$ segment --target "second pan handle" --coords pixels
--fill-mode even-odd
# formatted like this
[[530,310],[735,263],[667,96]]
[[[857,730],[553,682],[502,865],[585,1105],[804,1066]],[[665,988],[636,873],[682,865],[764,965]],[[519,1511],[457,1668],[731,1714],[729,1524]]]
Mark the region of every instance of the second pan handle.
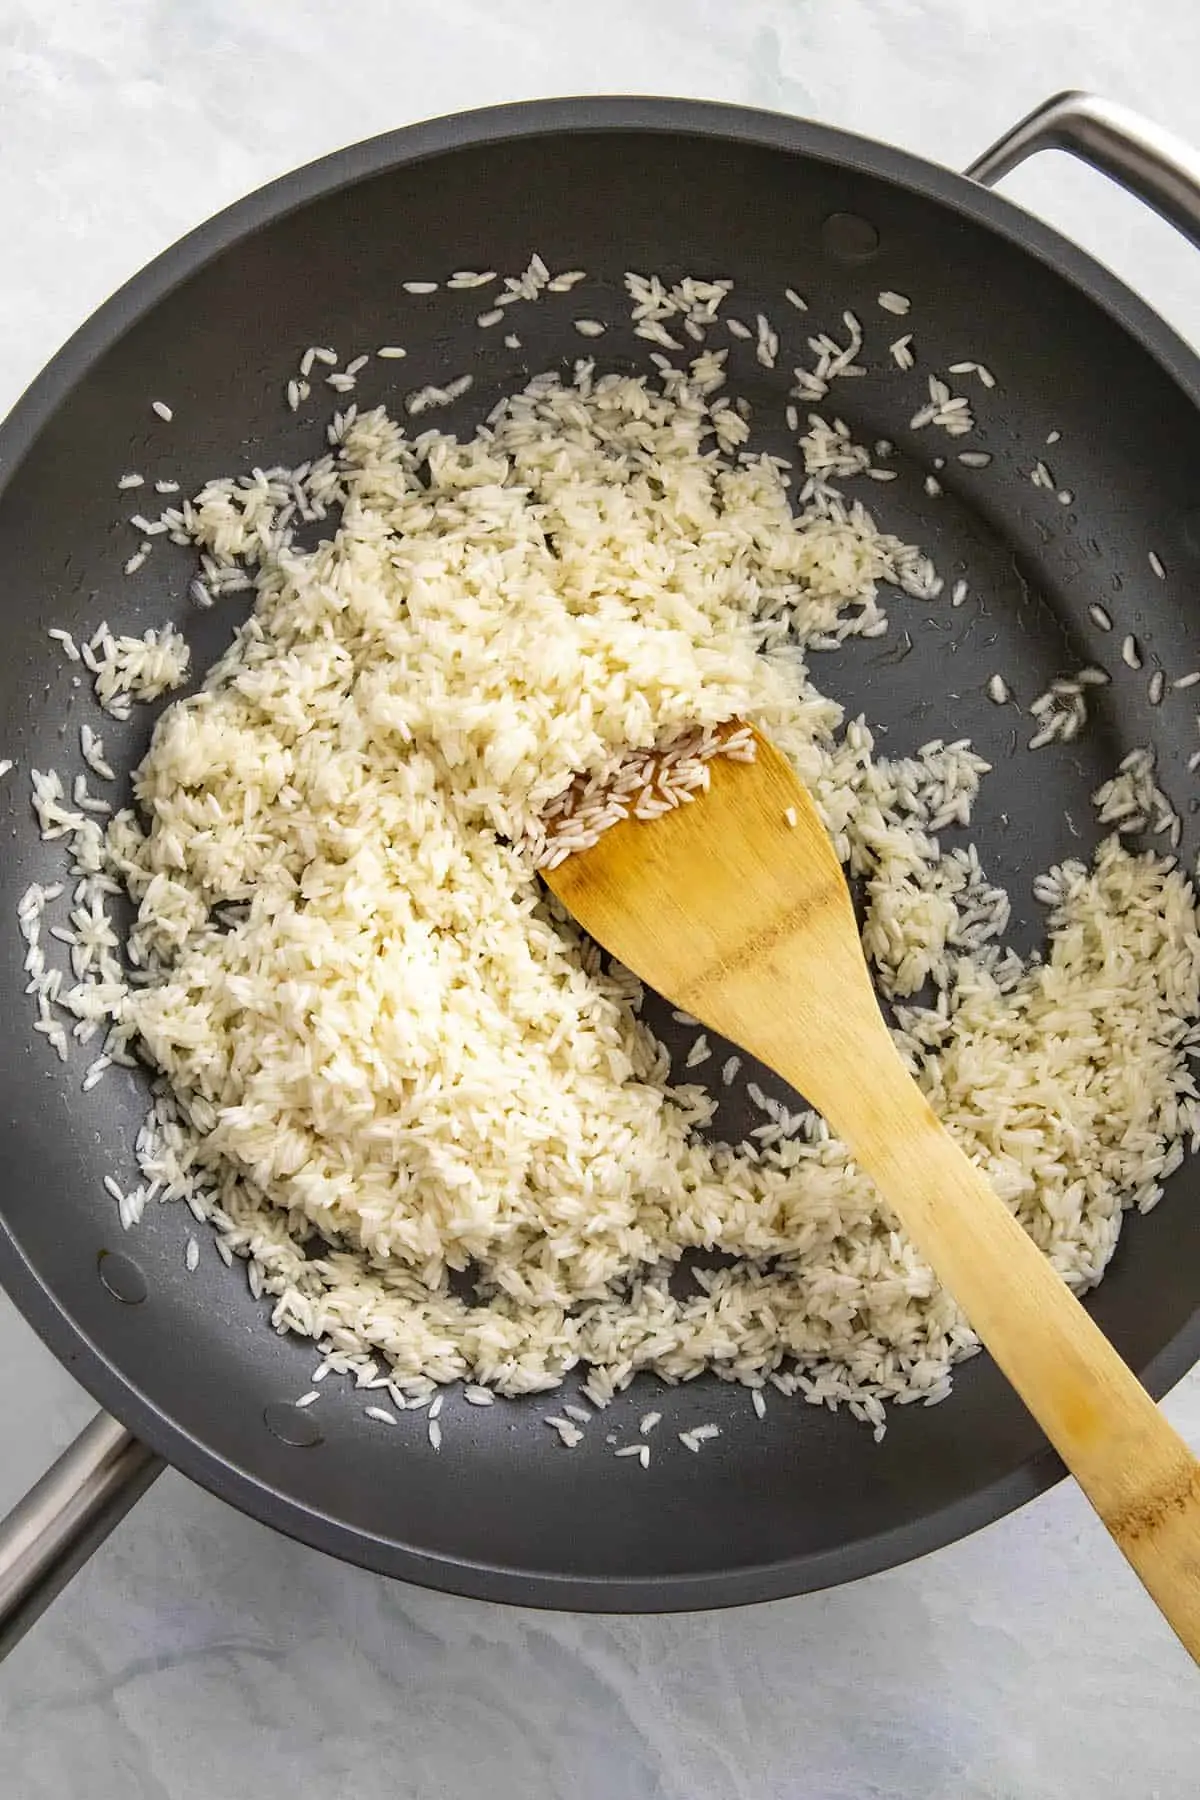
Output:
[[994,143],[966,169],[965,174],[984,185],[992,186],[1032,155],[1046,149],[1064,150],[1111,178],[1166,219],[1200,248],[1200,153],[1180,137],[1149,122],[1126,106],[1080,91],[1066,91],[1043,103]]
[[0,1524],[0,1658],[4,1657],[166,1465],[161,1459],[108,1414],[100,1411]]

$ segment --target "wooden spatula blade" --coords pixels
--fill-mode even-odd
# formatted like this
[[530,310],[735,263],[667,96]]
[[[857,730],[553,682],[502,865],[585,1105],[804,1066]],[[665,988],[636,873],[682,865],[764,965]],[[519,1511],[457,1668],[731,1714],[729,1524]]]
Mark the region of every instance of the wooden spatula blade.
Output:
[[785,1054],[794,1073],[828,1029],[828,1021],[804,974],[803,962],[814,957],[837,976],[861,1014],[882,1026],[861,955],[849,892],[831,843],[809,794],[777,748],[756,734],[756,758],[749,764],[719,757],[710,762],[710,786],[688,803],[651,821],[628,819],[608,829],[594,846],[573,855],[546,876],[547,883],[588,933],[666,999],[775,1067]]

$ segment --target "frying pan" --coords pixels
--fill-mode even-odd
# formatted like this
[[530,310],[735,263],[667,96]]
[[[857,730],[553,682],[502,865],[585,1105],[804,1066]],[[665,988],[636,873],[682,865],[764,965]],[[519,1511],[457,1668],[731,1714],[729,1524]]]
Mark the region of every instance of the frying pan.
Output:
[[[235,601],[200,616],[187,603],[188,556],[162,546],[135,577],[120,573],[131,546],[115,484],[130,467],[193,489],[214,472],[311,456],[330,405],[286,412],[280,397],[303,345],[332,342],[345,354],[400,340],[407,362],[373,362],[358,397],[373,401],[469,368],[476,382],[448,423],[469,429],[504,390],[579,353],[575,314],[607,316],[606,363],[644,367],[620,291],[623,270],[733,277],[740,314],[768,313],[785,340],[777,372],[734,347],[734,385],[754,402],[764,448],[784,452],[783,403],[808,330],[854,310],[868,325],[869,380],[843,383],[832,404],[859,440],[891,439],[899,478],[868,496],[882,525],[930,549],[945,577],[967,576],[972,595],[960,610],[896,599],[889,638],[850,646],[821,666],[822,685],[886,729],[897,753],[936,735],[969,735],[994,764],[971,833],[1014,898],[1013,939],[1025,950],[1038,941],[1032,874],[1093,844],[1089,794],[1134,744],[1156,744],[1161,782],[1187,819],[1181,855],[1196,856],[1193,696],[1151,706],[1147,676],[1190,671],[1200,650],[1192,607],[1200,568],[1200,362],[1136,296],[1079,250],[987,188],[1031,152],[1059,146],[1106,170],[1195,239],[1200,238],[1200,158],[1117,107],[1066,94],[1029,116],[963,175],[815,124],[701,103],[617,98],[536,103],[434,122],[353,147],[277,182],[200,228],[123,289],[61,351],[0,431],[0,545],[6,642],[0,681],[1,752],[19,765],[1,787],[0,919],[10,923],[25,885],[58,874],[57,846],[40,843],[28,807],[28,768],[60,766],[92,706],[45,633],[183,621],[203,670],[238,622]],[[124,1173],[146,1095],[142,1075],[121,1070],[87,1095],[32,1034],[15,929],[0,934],[0,1003],[10,1027],[0,1080],[0,1277],[23,1313],[105,1410],[0,1530],[0,1632],[9,1644],[166,1461],[249,1513],[316,1547],[392,1576],[489,1599],[598,1610],[682,1609],[763,1600],[861,1576],[944,1544],[1019,1505],[1063,1474],[1032,1422],[985,1357],[960,1368],[952,1398],[934,1408],[895,1409],[883,1444],[846,1416],[776,1399],[759,1422],[743,1389],[708,1377],[669,1392],[643,1378],[566,1454],[545,1427],[546,1398],[472,1409],[451,1393],[436,1454],[418,1412],[380,1430],[348,1384],[328,1383],[319,1408],[295,1409],[316,1361],[311,1343],[273,1333],[243,1274],[206,1251],[194,1274],[184,1268],[190,1217],[181,1206],[152,1207],[136,1232],[122,1234],[101,1179]],[[1200,1180],[1186,1165],[1153,1215],[1131,1222],[1091,1310],[1156,1396],[1200,1356]],[[520,351],[475,326],[478,295],[409,296],[401,283],[466,267],[519,272],[536,248],[552,267],[589,271],[571,300],[514,309]],[[1029,721],[985,698],[988,676],[1002,671],[1028,701],[1062,671],[1099,659],[1115,671],[1080,739],[1028,753]],[[992,454],[986,469],[957,463],[954,441],[909,429],[926,371],[979,359],[997,375],[970,446]],[[713,1419],[722,1431],[700,1457],[660,1454],[648,1470],[613,1457],[606,1434],[625,1433],[652,1401],[676,1431]],[[124,777],[145,751],[152,714],[105,736]],[[915,332],[918,372],[896,369],[887,348],[902,329]],[[1118,656],[1122,631],[1135,632],[1145,664],[1136,674]],[[749,1117],[735,1093],[718,1120],[736,1138]],[[885,288],[912,298],[906,321],[880,313]],[[788,285],[808,296],[810,316],[784,318]],[[951,452],[934,499],[926,481],[939,450]],[[1119,623],[1103,637],[1088,611],[1100,601]],[[1052,465],[1052,491],[1030,481],[1039,458]],[[156,397],[175,409],[169,426],[150,411]]]

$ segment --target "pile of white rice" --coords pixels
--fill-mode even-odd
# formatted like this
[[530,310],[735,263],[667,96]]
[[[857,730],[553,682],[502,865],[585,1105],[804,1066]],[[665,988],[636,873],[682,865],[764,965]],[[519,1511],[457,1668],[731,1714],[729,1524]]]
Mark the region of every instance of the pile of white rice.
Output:
[[[465,442],[432,429],[413,439],[381,409],[338,418],[329,455],[301,470],[216,482],[169,516],[173,532],[201,546],[210,591],[255,579],[255,610],[198,694],[168,707],[136,779],[137,812],[67,823],[78,871],[125,884],[138,906],[124,964],[106,940],[84,958],[75,1017],[105,1020],[118,1061],[136,1041],[164,1078],[139,1146],[147,1196],[185,1198],[274,1300],[275,1326],[312,1335],[339,1365],[386,1375],[398,1402],[460,1377],[512,1395],[551,1388],[580,1363],[598,1403],[644,1368],[674,1382],[704,1370],[851,1408],[881,1428],[884,1401],[939,1400],[975,1337],[821,1120],[762,1099],[763,1125],[738,1147],[707,1141],[715,1100],[702,1085],[672,1086],[665,1051],[639,1020],[639,984],[580,939],[537,882],[547,815],[571,788],[602,787],[632,755],[739,716],[765,729],[793,759],[866,896],[865,943],[883,993],[900,1002],[901,1040],[934,1107],[1073,1287],[1097,1282],[1114,1250],[1124,1207],[1149,1208],[1200,1126],[1191,1074],[1200,959],[1193,890],[1173,864],[1105,840],[1092,867],[1070,863],[1042,878],[1049,933],[1045,958],[1026,964],[1000,946],[1009,906],[971,848],[943,848],[938,834],[966,824],[986,766],[962,741],[895,761],[876,755],[870,731],[813,686],[804,647],[883,629],[879,583],[934,600],[942,585],[921,552],[884,535],[829,483],[848,461],[845,427],[814,419],[802,442],[809,478],[798,496],[781,461],[742,452],[744,416],[723,397],[723,356],[705,351],[685,373],[537,379]],[[341,503],[341,523],[313,552],[294,547],[292,525]],[[903,1004],[930,982],[932,1005]]]

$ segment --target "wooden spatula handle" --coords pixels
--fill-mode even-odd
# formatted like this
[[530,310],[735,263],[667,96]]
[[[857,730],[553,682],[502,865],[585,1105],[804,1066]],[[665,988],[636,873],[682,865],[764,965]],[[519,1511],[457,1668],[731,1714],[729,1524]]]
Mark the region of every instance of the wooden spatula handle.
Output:
[[872,1054],[870,1090],[832,1095],[826,1116],[890,1203],[908,1234],[967,1315],[982,1341],[1029,1408],[1186,1648],[1200,1663],[1200,1464],[1071,1292],[980,1173],[942,1127],[889,1043],[889,1057]]

